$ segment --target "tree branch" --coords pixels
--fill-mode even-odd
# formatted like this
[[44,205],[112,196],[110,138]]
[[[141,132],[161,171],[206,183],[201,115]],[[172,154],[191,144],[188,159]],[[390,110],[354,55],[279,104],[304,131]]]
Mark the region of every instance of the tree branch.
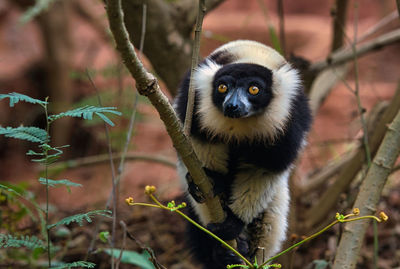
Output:
[[399,17],[400,19],[400,0],[396,0],[397,8]]
[[331,11],[331,14],[333,18],[333,37],[331,47],[331,51],[335,51],[341,47],[343,46],[344,28],[345,30],[346,16],[347,12],[348,0],[336,0],[334,6]]
[[[67,169],[72,169],[82,167],[86,167],[90,166],[99,165],[109,162],[109,158],[108,154],[102,154],[100,155],[90,156],[62,162],[58,162],[54,164],[49,168],[49,172],[54,172]],[[124,161],[139,161],[152,162],[162,164],[175,169],[176,167],[176,161],[170,159],[166,157],[158,155],[154,155],[137,153],[127,153],[124,157]],[[113,156],[113,162],[120,161],[122,157],[122,152]]]
[[186,114],[184,124],[184,131],[187,136],[189,136],[191,128],[192,122],[192,116],[194,107],[195,97],[195,87],[193,83],[193,79],[195,70],[198,64],[199,53],[200,47],[200,40],[203,21],[204,16],[205,12],[205,0],[199,0],[197,18],[196,23],[195,36],[193,48],[191,65],[190,76],[189,86],[188,99],[186,107]]
[[[181,1],[176,1],[172,3],[178,11],[182,14],[182,18],[185,24],[191,27],[192,26],[194,25],[197,19],[197,14],[198,14],[197,10],[198,6],[197,1],[193,0],[179,0]],[[206,1],[205,2],[205,7],[206,12],[208,12],[219,6],[219,5],[225,1],[226,0],[208,0]],[[182,19],[181,22],[182,24]]]
[[161,91],[157,81],[152,74],[146,71],[136,54],[133,46],[129,40],[128,34],[123,21],[123,13],[121,7],[121,0],[108,0],[107,5],[107,13],[111,29],[117,45],[117,49],[120,53],[125,65],[136,80],[138,90],[140,94],[147,96],[159,113],[166,127],[168,133],[172,140],[173,144],[193,178],[195,183],[205,195],[206,199],[205,203],[210,212],[212,222],[222,222],[224,218],[224,214],[218,197],[214,197],[212,190],[212,186],[205,173],[200,162],[195,154],[190,142],[183,132],[182,127],[171,105],[166,97]]
[[388,33],[386,33],[370,41],[358,46],[356,49],[356,56],[351,49],[341,49],[333,53],[325,60],[315,63],[310,66],[310,72],[314,73],[318,73],[326,68],[331,66],[335,66],[353,60],[355,56],[360,57],[372,51],[381,49],[386,46],[400,41],[400,29],[396,29]]
[[[360,215],[370,215],[375,213],[377,204],[379,201],[383,187],[400,152],[400,110],[399,110],[394,120],[389,126],[383,141],[363,182],[353,208],[360,208]],[[355,268],[365,233],[370,221],[368,220],[363,220],[358,222],[352,222],[347,224],[341,238],[335,259],[333,269],[337,269],[346,268],[350,269]]]

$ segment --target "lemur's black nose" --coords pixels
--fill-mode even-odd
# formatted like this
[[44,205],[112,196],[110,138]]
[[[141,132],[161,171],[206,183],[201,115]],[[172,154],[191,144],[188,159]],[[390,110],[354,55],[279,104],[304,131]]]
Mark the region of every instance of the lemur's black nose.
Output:
[[241,110],[238,104],[230,103],[231,104],[227,104],[224,111],[224,115],[228,117],[235,118],[239,118],[241,115]]

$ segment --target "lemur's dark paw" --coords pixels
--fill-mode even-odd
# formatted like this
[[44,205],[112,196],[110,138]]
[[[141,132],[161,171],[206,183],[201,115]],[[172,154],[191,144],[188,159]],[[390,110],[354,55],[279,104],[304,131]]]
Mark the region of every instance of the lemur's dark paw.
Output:
[[209,223],[206,228],[224,240],[231,240],[235,239],[239,236],[243,229],[245,225],[243,221],[234,214],[231,209],[227,206],[223,208],[226,214],[225,220],[221,223]]
[[221,246],[215,246],[212,253],[213,257],[213,260],[217,266],[218,265],[221,268],[226,268],[227,265],[234,264],[244,264],[244,262],[237,256],[231,251]]
[[237,238],[243,229],[244,225],[244,224],[241,220],[237,219],[232,220],[227,218],[223,223],[209,223],[206,227],[206,228],[219,237],[224,240],[232,240]]
[[193,181],[193,179],[189,173],[186,174],[186,178],[188,185],[188,191],[196,202],[199,203],[204,203],[205,201],[205,197],[198,187]]
[[242,255],[247,256],[248,256],[250,248],[249,247],[249,239],[248,237],[241,234],[237,239],[237,249]]
[[212,181],[213,187],[213,191],[215,196],[224,193],[226,187],[225,176],[225,175],[219,172],[217,172],[213,170],[211,170],[205,167],[203,167],[204,170],[206,174]]

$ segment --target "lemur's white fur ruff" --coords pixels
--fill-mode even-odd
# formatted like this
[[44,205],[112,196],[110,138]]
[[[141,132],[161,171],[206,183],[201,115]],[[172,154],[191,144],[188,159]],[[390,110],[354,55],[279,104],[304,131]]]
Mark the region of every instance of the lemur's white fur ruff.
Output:
[[209,59],[206,60],[205,63],[198,67],[194,74],[194,82],[196,90],[200,96],[200,104],[197,112],[200,117],[201,127],[212,135],[220,135],[227,139],[235,139],[240,140],[244,138],[251,139],[261,138],[273,140],[280,131],[284,131],[285,125],[288,118],[292,100],[295,96],[301,81],[298,72],[290,66],[281,55],[269,47],[253,41],[241,40],[226,44],[218,49],[211,54],[226,50],[236,59],[231,63],[250,63],[262,65],[270,69],[273,75],[273,83],[272,87],[273,97],[271,102],[266,111],[259,116],[252,116],[242,119],[235,119],[224,117],[223,113],[216,108],[212,101],[212,82],[215,74],[222,66]]

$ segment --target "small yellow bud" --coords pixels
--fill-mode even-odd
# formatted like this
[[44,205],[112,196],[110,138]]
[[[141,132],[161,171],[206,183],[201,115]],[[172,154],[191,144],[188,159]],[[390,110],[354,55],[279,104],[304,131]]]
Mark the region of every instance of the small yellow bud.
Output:
[[149,195],[154,193],[156,191],[156,187],[155,186],[151,186],[147,185],[145,188],[145,194]]
[[360,213],[360,212],[359,208],[354,208],[353,211],[354,216],[355,215],[359,215]]
[[384,212],[383,211],[379,213],[379,216],[382,221],[387,221],[388,220],[388,216],[384,213],[386,212]]
[[181,204],[184,208],[185,207],[187,206],[186,202],[182,202]]
[[340,215],[337,211],[335,218],[338,219],[340,218]]
[[134,201],[132,197],[128,197],[130,198],[125,199],[125,202],[129,205],[133,205],[134,203]]

